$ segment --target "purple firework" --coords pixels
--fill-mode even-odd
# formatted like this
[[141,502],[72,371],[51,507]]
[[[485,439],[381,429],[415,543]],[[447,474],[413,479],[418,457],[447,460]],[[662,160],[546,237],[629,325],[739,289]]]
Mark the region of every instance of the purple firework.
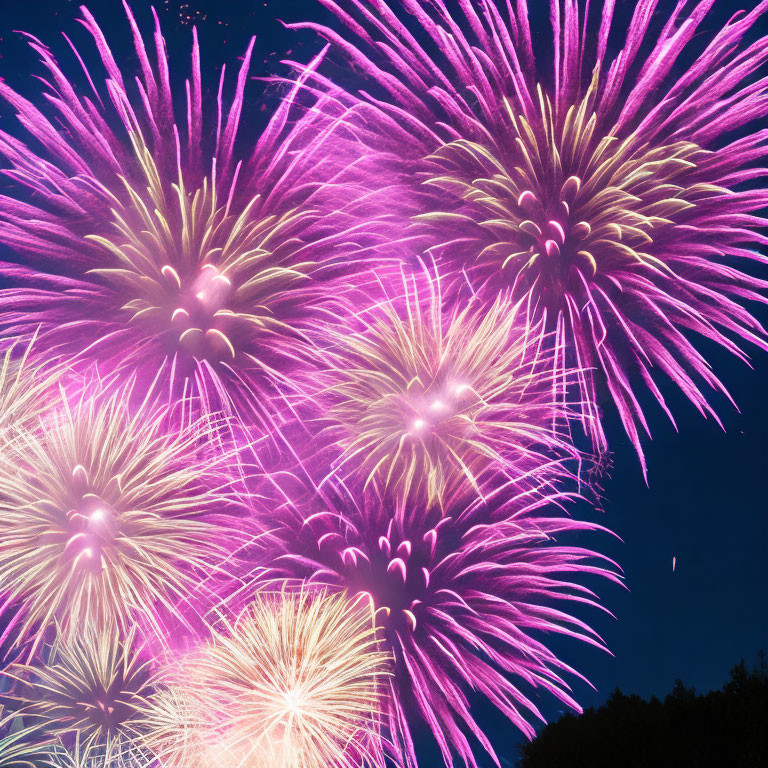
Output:
[[[768,151],[768,131],[756,127],[768,114],[768,80],[757,75],[768,58],[768,38],[743,43],[768,5],[764,0],[748,13],[739,12],[697,51],[693,40],[715,1],[703,0],[691,8],[682,0],[665,20],[654,15],[659,0],[637,1],[621,52],[612,58],[607,41],[616,33],[615,0],[605,0],[600,11],[576,0],[550,0],[555,72],[535,58],[527,0],[503,3],[486,0],[400,0],[321,0],[350,29],[350,40],[326,28],[310,24],[377,83],[376,93],[348,94],[318,75],[316,87],[358,111],[357,134],[381,150],[390,139],[392,168],[407,182],[420,181],[420,211],[413,219],[413,233],[421,235],[433,254],[462,281],[467,277],[479,292],[495,292],[505,285],[526,302],[533,322],[552,335],[557,372],[578,368],[581,399],[588,403],[586,427],[601,450],[607,445],[597,410],[597,387],[606,386],[644,466],[640,432],[648,429],[638,390],[646,387],[672,419],[658,379],[669,378],[702,413],[716,417],[702,385],[726,392],[695,343],[703,336],[744,359],[743,340],[766,348],[764,330],[743,304],[764,301],[767,284],[744,270],[765,260],[753,247],[768,241],[758,230],[766,221],[755,214],[768,203],[762,164]],[[689,64],[672,68],[693,52],[698,53]]]
[[331,299],[317,288],[323,280],[337,275],[340,263],[353,263],[362,246],[346,226],[355,196],[339,177],[340,156],[324,149],[335,128],[317,104],[303,104],[301,79],[290,88],[261,136],[239,160],[239,129],[254,40],[245,52],[232,97],[227,99],[223,66],[218,86],[217,109],[205,108],[198,36],[193,32],[191,76],[187,81],[183,124],[176,121],[165,43],[155,14],[154,46],[147,46],[126,4],[139,70],[136,77],[120,69],[95,18],[83,7],[82,23],[94,39],[107,80],[85,69],[91,92],[78,90],[48,48],[32,37],[29,41],[47,69],[45,109],[40,109],[0,81],[0,95],[16,112],[27,136],[23,141],[0,131],[0,152],[9,164],[4,173],[16,184],[12,195],[0,197],[0,241],[16,250],[15,263],[2,265],[2,275],[11,285],[0,292],[0,318],[5,336],[25,336],[40,327],[40,346],[69,360],[97,361],[105,368],[138,375],[150,383],[160,371],[174,395],[198,394],[206,407],[262,406],[297,355],[303,325]]
[[612,562],[590,550],[559,543],[559,537],[600,528],[556,513],[569,494],[523,481],[502,487],[488,498],[465,507],[447,504],[448,513],[436,505],[402,504],[390,508],[372,493],[353,494],[339,488],[300,506],[288,502],[282,506],[282,525],[276,528],[274,562],[261,579],[300,579],[347,591],[350,597],[369,596],[385,646],[395,658],[384,714],[395,761],[410,768],[417,766],[410,722],[414,714],[426,722],[449,766],[457,754],[464,764],[476,768],[472,737],[495,757],[492,745],[472,715],[468,695],[471,690],[484,696],[531,738],[534,732],[529,720],[542,717],[526,690],[541,688],[578,711],[564,675],[577,674],[543,643],[546,633],[561,633],[602,648],[602,639],[582,621],[563,609],[570,603],[598,606],[594,593],[571,578],[597,575],[619,582]]

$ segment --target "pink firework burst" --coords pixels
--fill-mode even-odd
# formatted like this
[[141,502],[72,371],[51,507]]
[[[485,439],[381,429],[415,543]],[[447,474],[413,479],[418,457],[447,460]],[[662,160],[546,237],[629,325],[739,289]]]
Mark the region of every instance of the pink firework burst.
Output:
[[715,2],[677,3],[665,18],[656,13],[657,0],[637,2],[618,55],[610,55],[609,38],[619,32],[614,0],[605,0],[601,9],[571,0],[550,0],[554,71],[535,54],[527,1],[496,3],[485,0],[404,0],[396,6],[380,0],[321,0],[349,28],[349,38],[311,24],[377,84],[372,93],[348,94],[320,76],[316,87],[359,111],[358,134],[381,149],[391,140],[391,165],[402,179],[421,182],[421,204],[412,226],[439,261],[485,294],[506,286],[526,302],[533,322],[551,334],[557,374],[576,366],[588,421],[585,426],[600,449],[607,447],[598,409],[598,387],[606,389],[642,462],[641,431],[648,431],[640,391],[646,387],[672,420],[659,380],[669,378],[702,413],[716,417],[706,388],[727,392],[697,345],[702,337],[747,360],[743,341],[766,347],[764,330],[745,305],[765,301],[766,282],[750,274],[749,266],[765,260],[755,247],[767,242],[758,213],[768,202],[764,180],[768,133],[758,125],[768,114],[767,81],[761,75],[768,57],[766,37],[748,42],[768,4],[760,1],[750,13],[739,12],[701,44],[694,42]]
[[320,388],[316,396],[325,427],[320,436],[339,448],[334,473],[339,478],[357,478],[384,495],[441,505],[444,499],[463,495],[483,495],[485,488],[550,467],[546,457],[580,457],[570,444],[567,427],[569,415],[558,402],[549,351],[542,349],[539,329],[528,325],[521,304],[501,295],[487,305],[472,296],[461,302],[445,302],[439,275],[425,269],[423,274],[405,274],[382,285],[381,298],[369,298],[358,311],[320,329],[314,336],[328,366],[314,377]]
[[203,100],[203,73],[196,31],[193,35],[190,78],[186,82],[186,105],[182,122],[174,113],[168,59],[157,16],[152,47],[147,45],[129,8],[125,6],[139,66],[136,75],[119,67],[95,18],[83,7],[82,23],[94,39],[104,74],[84,70],[92,91],[78,90],[48,48],[32,37],[29,41],[47,69],[45,108],[39,108],[2,82],[0,96],[14,109],[25,132],[23,140],[0,132],[0,152],[7,161],[6,175],[14,182],[12,195],[0,197],[0,242],[13,247],[15,263],[2,264],[2,275],[11,285],[0,292],[0,320],[6,337],[28,336],[39,327],[40,345],[72,362],[97,360],[104,369],[138,375],[139,382],[151,382],[161,369],[174,396],[199,395],[207,409],[222,407],[268,413],[267,401],[299,356],[303,328],[332,298],[318,286],[337,275],[340,263],[352,263],[362,247],[345,224],[355,194],[339,180],[339,155],[326,150],[334,121],[303,101],[301,79],[287,90],[263,134],[249,146],[239,132],[254,40],[247,49],[230,98],[222,66],[216,109],[209,110]]
[[457,755],[466,766],[477,767],[473,740],[494,756],[494,748],[471,712],[470,692],[483,696],[531,738],[534,732],[530,719],[543,719],[529,692],[539,688],[579,711],[565,677],[579,674],[547,648],[546,636],[555,632],[604,648],[600,637],[565,606],[598,606],[596,595],[578,581],[596,576],[620,581],[612,562],[590,550],[559,542],[573,534],[600,529],[597,525],[577,521],[559,512],[568,494],[540,484],[540,479],[507,485],[468,506],[446,502],[447,510],[419,503],[386,505],[374,493],[353,493],[338,487],[299,506],[286,502],[272,518],[279,522],[274,531],[274,558],[259,578],[266,582],[299,579],[346,591],[353,600],[363,594],[370,599],[383,639],[383,647],[393,655],[394,667],[384,707],[384,718],[397,764],[417,766],[411,729],[414,716],[425,721],[449,766]]

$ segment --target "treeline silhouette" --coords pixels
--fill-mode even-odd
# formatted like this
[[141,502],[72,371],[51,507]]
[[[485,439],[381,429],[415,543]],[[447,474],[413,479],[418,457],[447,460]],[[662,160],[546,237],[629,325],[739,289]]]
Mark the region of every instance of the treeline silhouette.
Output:
[[750,671],[743,661],[731,670],[729,681],[719,690],[700,695],[678,680],[670,694],[662,701],[654,696],[649,702],[636,695],[625,695],[617,688],[605,704],[597,709],[589,708],[580,716],[567,715],[547,726],[535,740],[521,747],[520,768],[685,768],[768,768],[768,669],[765,654],[761,652],[759,663]]

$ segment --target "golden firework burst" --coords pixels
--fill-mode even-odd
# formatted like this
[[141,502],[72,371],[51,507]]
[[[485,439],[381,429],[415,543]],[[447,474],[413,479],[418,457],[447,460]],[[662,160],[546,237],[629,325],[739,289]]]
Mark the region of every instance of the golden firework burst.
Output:
[[[484,228],[492,242],[477,255],[478,263],[497,260],[499,269],[514,277],[521,270],[530,270],[547,298],[560,298],[566,291],[572,264],[588,280],[598,272],[598,258],[608,265],[614,260],[633,262],[648,269],[669,271],[669,267],[647,248],[681,212],[693,206],[697,197],[718,190],[707,184],[691,184],[686,176],[705,152],[694,143],[682,141],[660,146],[650,146],[633,133],[622,139],[610,133],[599,140],[595,135],[597,119],[594,111],[598,72],[583,99],[558,117],[549,99],[539,86],[539,125],[531,125],[522,114],[516,114],[508,100],[504,101],[515,159],[513,163],[495,155],[493,150],[475,142],[461,139],[444,145],[430,158],[447,172],[430,177],[425,183],[451,192],[487,211],[488,219],[474,219],[458,213],[427,213],[415,218],[427,222],[459,216]],[[478,173],[470,181],[468,166]]]
[[[147,329],[147,338],[163,338],[170,355],[178,349],[201,360],[230,363],[238,355],[239,341],[250,336],[280,335],[285,329],[271,305],[284,300],[287,291],[304,282],[315,264],[298,256],[304,245],[299,236],[304,224],[316,215],[310,210],[288,210],[281,214],[260,215],[261,194],[234,210],[231,200],[220,200],[215,177],[203,179],[200,188],[189,190],[180,169],[175,183],[167,185],[140,134],[132,134],[131,141],[146,187],[142,189],[123,178],[124,200],[112,194],[114,235],[92,235],[88,238],[106,250],[116,266],[92,269],[89,273],[105,281],[125,302],[122,309],[130,315],[130,321]],[[267,363],[250,354],[252,361],[275,374]]]
[[150,662],[142,656],[135,629],[123,638],[117,626],[103,627],[90,625],[68,635],[57,634],[51,647],[43,649],[46,662],[37,664],[11,664],[3,673],[14,681],[13,713],[31,723],[33,728],[59,740],[56,752],[87,762],[97,757],[101,765],[111,765],[133,754],[140,714],[153,683]]
[[72,402],[62,388],[54,407],[3,445],[0,460],[0,581],[7,606],[17,604],[21,608],[8,628],[19,645],[37,630],[38,638],[56,620],[65,633],[80,626],[115,624],[127,629],[139,613],[160,632],[160,617],[195,587],[197,574],[211,574],[235,546],[228,528],[214,525],[208,515],[230,511],[234,501],[223,451],[214,455],[209,446],[217,425],[209,418],[177,426],[173,408],[146,400],[135,409],[131,404],[131,386],[115,388],[87,385]]
[[173,768],[211,768],[215,766],[261,768],[353,768],[380,764],[380,742],[377,713],[380,680],[386,669],[386,656],[379,652],[370,608],[362,603],[351,603],[346,597],[303,588],[294,592],[286,588],[279,594],[261,594],[233,623],[225,622],[209,643],[169,671],[168,686],[153,697],[147,719],[150,724],[146,743],[164,764]]

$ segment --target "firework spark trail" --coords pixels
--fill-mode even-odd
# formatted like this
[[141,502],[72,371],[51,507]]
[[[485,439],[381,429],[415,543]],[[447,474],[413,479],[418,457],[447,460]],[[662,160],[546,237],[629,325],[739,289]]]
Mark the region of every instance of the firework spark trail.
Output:
[[55,750],[55,762],[51,768],[156,768],[157,764],[152,755],[137,753],[135,750],[116,754],[106,761],[103,750],[96,746],[86,749],[77,744],[71,749],[65,749],[60,746]]
[[131,407],[132,382],[123,387],[111,387],[98,383],[83,387],[73,399],[61,388],[55,407],[3,445],[0,466],[0,579],[3,597],[1,610],[19,609],[3,633],[2,642],[11,637],[15,647],[34,636],[33,650],[54,620],[66,633],[80,625],[115,623],[125,628],[141,617],[152,631],[162,635],[162,617],[193,590],[201,577],[212,575],[233,551],[249,542],[247,534],[231,527],[231,515],[242,511],[242,502],[229,467],[230,457],[212,437],[218,428],[211,418],[201,418],[180,429],[172,407],[147,398],[140,407]]
[[0,362],[0,444],[10,442],[18,431],[26,429],[50,406],[55,385],[65,373],[63,365],[51,364],[43,360],[30,360],[30,354],[34,346],[34,340],[28,345],[11,344],[2,355]]
[[80,628],[73,634],[58,633],[45,663],[27,664],[11,664],[2,674],[14,680],[14,692],[9,698],[13,716],[21,716],[41,732],[58,738],[61,746],[76,755],[89,755],[104,765],[117,765],[134,753],[141,713],[152,690],[153,680],[149,659],[143,654],[134,628],[123,637],[117,625],[103,626],[92,625]]
[[417,764],[411,728],[415,716],[425,721],[449,766],[457,755],[465,765],[477,768],[473,740],[494,756],[493,746],[471,714],[469,697],[471,690],[487,698],[529,737],[534,734],[530,719],[543,719],[528,691],[539,688],[580,712],[564,677],[579,674],[562,661],[543,642],[547,633],[563,634],[602,648],[601,638],[564,606],[599,607],[595,593],[578,582],[595,577],[619,581],[614,564],[593,551],[559,542],[562,537],[601,528],[563,515],[560,509],[570,494],[541,485],[542,467],[535,477],[501,487],[486,500],[441,509],[420,504],[388,506],[376,494],[327,487],[321,496],[294,505],[287,499],[273,516],[282,523],[274,533],[274,565],[258,572],[257,583],[299,578],[369,599],[383,636],[382,644],[395,658],[385,703],[385,724],[395,762],[414,768]]
[[387,668],[387,656],[377,650],[377,640],[368,604],[354,604],[343,596],[302,587],[294,590],[283,585],[280,593],[262,593],[231,623],[225,619],[207,644],[172,664],[167,674],[166,685],[152,700],[146,714],[149,731],[146,742],[164,765],[174,768],[248,765],[257,768],[356,768],[382,765],[376,710],[380,685]]
[[385,495],[417,499],[430,505],[464,493],[483,495],[483,487],[526,474],[529,468],[546,464],[546,456],[575,455],[564,426],[568,417],[554,397],[551,364],[542,348],[538,329],[527,326],[521,306],[502,296],[488,306],[472,300],[446,310],[439,276],[425,271],[422,277],[401,275],[399,292],[396,281],[382,287],[384,296],[338,324],[330,324],[319,331],[317,347],[326,350],[327,370],[317,379],[322,388],[317,396],[326,426],[321,442],[339,444],[341,456],[334,474],[344,477],[361,476]]
[[[129,8],[125,6],[140,70],[136,79],[118,66],[94,17],[83,7],[83,24],[94,39],[107,79],[102,87],[96,72],[84,71],[94,93],[77,90],[46,45],[29,38],[48,73],[45,111],[0,82],[0,95],[17,114],[25,134],[24,140],[0,131],[0,152],[7,162],[5,173],[15,185],[11,194],[0,197],[0,241],[15,249],[17,263],[4,263],[2,273],[12,286],[0,291],[0,320],[6,338],[30,335],[37,327],[47,349],[69,360],[98,361],[104,366],[149,382],[162,369],[174,397],[193,392],[212,410],[230,406],[270,419],[268,403],[278,382],[289,387],[286,371],[299,362],[303,330],[311,317],[320,319],[339,291],[322,291],[321,282],[348,274],[366,249],[376,250],[378,235],[369,227],[356,236],[356,176],[364,156],[350,163],[339,141],[329,150],[337,121],[328,117],[321,100],[306,104],[303,73],[284,94],[274,116],[252,150],[239,159],[239,131],[254,40],[245,53],[228,109],[223,67],[218,88],[218,109],[210,115],[202,101],[203,75],[197,36],[194,32],[185,124],[174,118],[167,52],[156,15],[153,52],[148,49]],[[215,145],[209,152],[206,136],[215,133]]]
[[59,768],[58,763],[54,761],[54,740],[52,736],[41,736],[39,729],[34,727],[23,728],[0,738],[0,768]]
[[766,347],[764,330],[743,304],[764,301],[767,283],[746,271],[766,259],[754,248],[768,243],[758,211],[768,204],[764,180],[768,132],[755,128],[768,114],[765,68],[768,38],[745,42],[768,4],[760,1],[751,12],[739,13],[709,38],[691,65],[673,75],[672,68],[695,47],[693,42],[714,2],[705,0],[686,12],[679,3],[658,32],[651,32],[656,0],[637,2],[620,55],[610,60],[607,40],[616,30],[613,2],[605,2],[598,16],[587,20],[583,3],[550,1],[555,54],[553,86],[546,90],[538,84],[550,75],[535,55],[526,1],[504,7],[481,0],[402,0],[403,14],[387,2],[320,0],[350,29],[348,37],[314,24],[297,25],[316,29],[380,87],[376,95],[346,93],[320,74],[312,76],[315,87],[360,115],[357,129],[362,141],[375,143],[380,152],[390,137],[392,176],[420,180],[423,198],[413,225],[442,266],[462,281],[466,275],[482,294],[509,285],[526,303],[533,322],[551,334],[557,373],[576,367],[580,373],[580,397],[587,405],[585,427],[601,450],[607,447],[597,407],[597,387],[604,382],[642,463],[641,431],[649,432],[639,392],[646,387],[672,420],[659,380],[668,377],[702,413],[716,417],[703,386],[727,393],[694,342],[703,336],[746,360],[741,341]]

